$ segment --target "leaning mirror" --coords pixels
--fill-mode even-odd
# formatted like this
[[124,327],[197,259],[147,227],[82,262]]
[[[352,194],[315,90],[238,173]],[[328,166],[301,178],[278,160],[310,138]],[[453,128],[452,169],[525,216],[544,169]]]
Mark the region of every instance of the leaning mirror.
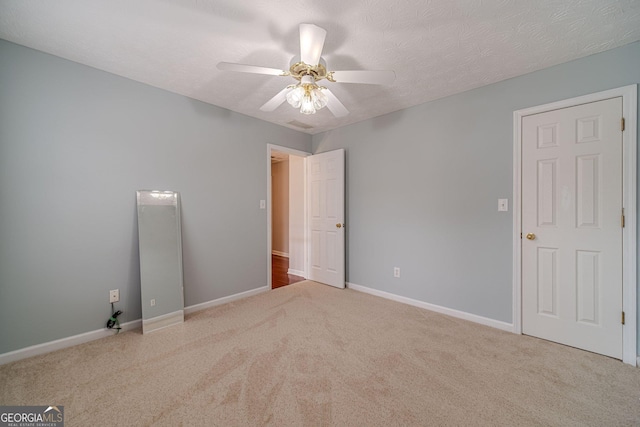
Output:
[[137,202],[141,287],[143,334],[185,321],[184,320],[182,253],[180,209],[180,198],[178,192],[142,190],[137,192]]

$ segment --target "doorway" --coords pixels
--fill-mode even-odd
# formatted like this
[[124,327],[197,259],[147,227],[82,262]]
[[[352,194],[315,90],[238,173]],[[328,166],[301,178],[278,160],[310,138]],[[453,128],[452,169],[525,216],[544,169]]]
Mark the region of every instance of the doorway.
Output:
[[636,365],[636,235],[635,231],[636,181],[636,85],[514,112],[514,332],[527,334],[621,359],[626,363]]
[[268,189],[267,193],[268,261],[268,287],[274,289],[301,281],[307,277],[306,270],[306,244],[305,177],[305,158],[309,153],[269,144],[268,149]]

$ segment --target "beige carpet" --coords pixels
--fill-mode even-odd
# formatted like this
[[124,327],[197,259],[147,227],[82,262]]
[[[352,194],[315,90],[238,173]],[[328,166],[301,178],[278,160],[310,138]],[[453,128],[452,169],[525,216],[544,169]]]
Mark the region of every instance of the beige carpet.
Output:
[[0,405],[65,405],[66,426],[117,425],[257,426],[261,425],[294,426],[528,425],[587,426],[640,425],[640,370],[612,359],[525,336],[519,336],[350,290],[340,290],[307,281],[187,316],[186,323],[143,336],[137,330],[0,367]]

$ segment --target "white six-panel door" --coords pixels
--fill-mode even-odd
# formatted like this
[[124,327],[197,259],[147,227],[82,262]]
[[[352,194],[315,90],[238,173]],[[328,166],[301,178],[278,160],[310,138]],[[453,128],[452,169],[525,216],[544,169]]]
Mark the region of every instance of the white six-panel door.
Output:
[[623,99],[619,97],[524,117],[522,123],[522,333],[622,359],[622,224],[622,132],[620,126]]
[[332,151],[307,157],[307,164],[308,230],[309,279],[340,288],[345,288],[345,260],[344,197],[344,149]]

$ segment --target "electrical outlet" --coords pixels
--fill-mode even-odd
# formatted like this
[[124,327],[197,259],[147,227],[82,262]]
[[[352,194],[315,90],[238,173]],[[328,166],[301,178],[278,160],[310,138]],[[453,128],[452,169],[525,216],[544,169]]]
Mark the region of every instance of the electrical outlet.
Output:
[[114,303],[119,302],[119,289],[114,289],[116,290],[110,290],[109,295],[109,301],[110,303]]
[[150,306],[152,306],[152,307],[156,305],[156,301],[155,299],[151,299],[150,302]]
[[395,278],[399,278],[400,276],[400,268],[398,267],[394,267],[394,269],[393,274]]

